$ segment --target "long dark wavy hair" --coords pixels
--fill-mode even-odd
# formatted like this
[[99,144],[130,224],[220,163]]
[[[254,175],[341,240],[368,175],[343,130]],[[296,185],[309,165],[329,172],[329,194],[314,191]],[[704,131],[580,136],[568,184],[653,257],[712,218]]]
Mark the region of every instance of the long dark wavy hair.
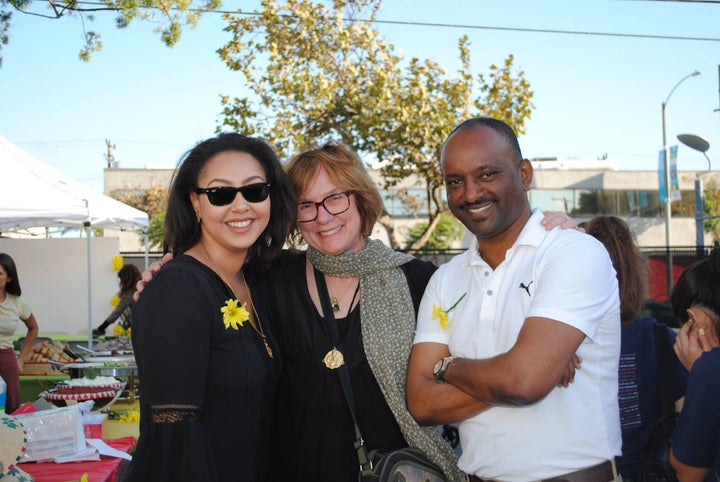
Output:
[[0,265],[2,266],[8,277],[8,281],[5,288],[6,293],[18,296],[20,296],[22,292],[19,281],[15,263],[12,257],[5,253],[0,253]]
[[648,271],[647,262],[637,245],[634,234],[624,221],[614,216],[606,215],[597,215],[585,224],[585,232],[596,238],[604,245],[610,256],[618,281],[621,312],[621,327],[629,327],[639,316],[648,292]]
[[130,264],[125,264],[118,272],[118,276],[120,283],[120,296],[122,296],[129,292],[131,293],[136,291],[137,282],[141,279],[141,274],[137,266]]
[[282,249],[288,234],[295,221],[297,210],[297,202],[293,188],[273,148],[263,140],[234,133],[221,133],[200,143],[185,153],[181,159],[175,172],[170,190],[164,228],[164,251],[171,251],[176,255],[183,253],[201,240],[201,227],[197,220],[189,195],[198,187],[197,181],[209,160],[222,152],[243,152],[252,156],[262,165],[267,181],[271,184],[270,193],[271,207],[269,223],[258,239],[249,249],[246,264],[250,269],[258,269],[269,264]]

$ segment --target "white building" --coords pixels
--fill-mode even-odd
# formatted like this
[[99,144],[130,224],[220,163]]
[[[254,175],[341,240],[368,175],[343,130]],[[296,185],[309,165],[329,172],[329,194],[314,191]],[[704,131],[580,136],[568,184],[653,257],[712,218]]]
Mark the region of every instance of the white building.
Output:
[[[585,221],[599,213],[616,215],[626,220],[637,236],[638,244],[642,247],[665,247],[665,225],[664,208],[658,197],[658,171],[623,171],[610,161],[586,161],[547,159],[533,159],[534,171],[532,187],[529,193],[531,205],[544,210],[564,211],[579,222]],[[427,195],[424,181],[419,178],[408,178],[394,188],[387,190],[382,188],[383,183],[379,171],[371,169],[371,174],[381,190],[387,211],[393,218],[400,233],[417,222],[425,220],[427,215]],[[105,168],[104,173],[104,193],[113,196],[125,192],[139,193],[153,186],[169,188],[174,169]],[[671,246],[692,246],[696,244],[696,224],[692,210],[688,206],[693,206],[696,172],[682,171],[677,175],[683,202],[684,212],[675,212],[682,206],[674,202],[671,229]],[[418,211],[412,212],[394,195],[398,189],[404,189],[407,193],[420,199]],[[121,251],[130,251],[143,249],[136,236],[126,233],[121,239]],[[720,181],[718,173],[701,173],[700,176],[706,184],[711,179]],[[373,235],[381,239],[386,236],[384,229],[377,227]],[[705,234],[705,245],[712,245],[712,236]],[[460,244],[467,245],[467,238]]]

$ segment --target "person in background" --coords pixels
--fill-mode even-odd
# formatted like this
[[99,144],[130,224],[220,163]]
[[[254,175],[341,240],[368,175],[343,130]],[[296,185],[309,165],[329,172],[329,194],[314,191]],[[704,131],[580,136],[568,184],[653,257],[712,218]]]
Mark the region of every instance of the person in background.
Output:
[[[39,330],[37,321],[31,310],[30,306],[20,297],[22,293],[15,262],[11,256],[5,253],[0,253],[0,374],[7,385],[5,413],[11,414],[20,406],[20,385],[19,374],[23,369],[24,364],[37,337]],[[21,321],[27,328],[24,342],[17,357],[13,343],[14,335]]]
[[[458,465],[472,481],[493,480],[524,482],[531,480],[577,480],[596,482],[619,480],[614,459],[622,451],[617,395],[620,346],[620,308],[617,279],[606,249],[596,240],[575,230],[543,229],[541,211],[531,209],[527,195],[533,174],[531,162],[523,158],[513,129],[501,120],[484,117],[464,121],[450,134],[440,153],[450,211],[476,236],[468,250],[437,269],[428,284],[420,306],[416,334],[408,368],[407,397],[409,410],[421,424],[459,423],[463,451]],[[582,366],[569,389],[557,387],[575,352],[582,360]]]
[[132,316],[134,301],[134,295],[137,283],[141,278],[141,274],[139,270],[135,265],[127,264],[122,267],[118,272],[120,290],[119,295],[120,299],[118,304],[110,314],[99,327],[93,330],[93,336],[102,336],[109,325],[113,324],[116,320],[120,319],[119,325],[125,330],[131,327],[132,323]]
[[[660,421],[662,415],[658,390],[659,380],[664,374],[658,373],[654,331],[657,321],[650,317],[640,317],[644,301],[647,297],[648,283],[647,262],[637,246],[634,235],[627,224],[618,217],[607,215],[597,215],[584,224],[585,232],[599,240],[608,251],[617,275],[620,299],[621,345],[619,372],[619,405],[622,434],[622,455],[618,461],[618,467],[624,482],[641,481],[639,468],[643,460],[643,452]],[[673,373],[674,399],[679,406],[684,395],[688,373],[675,355]],[[675,341],[675,332],[667,326],[669,342],[668,350],[672,353],[672,346]]]
[[714,247],[710,253],[709,257],[696,262],[682,273],[672,291],[670,302],[676,317],[682,324],[674,345],[675,351],[684,366],[690,371],[684,404],[672,435],[670,461],[680,482],[716,482],[720,480],[720,268],[720,248]]
[[140,434],[128,475],[133,482],[260,481],[265,477],[270,419],[281,361],[272,330],[268,306],[255,285],[282,248],[297,211],[294,191],[273,149],[262,140],[233,133],[222,133],[195,146],[183,156],[172,183],[164,227],[166,247],[175,254],[134,306],[132,342],[142,384]]

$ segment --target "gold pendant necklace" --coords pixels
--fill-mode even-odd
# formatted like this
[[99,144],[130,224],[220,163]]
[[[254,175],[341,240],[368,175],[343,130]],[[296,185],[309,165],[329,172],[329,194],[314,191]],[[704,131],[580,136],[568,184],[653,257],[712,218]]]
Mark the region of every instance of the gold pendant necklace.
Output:
[[[336,369],[340,367],[344,364],[344,356],[335,346],[323,357],[323,362],[328,369]],[[353,305],[359,292],[360,284],[359,280],[358,280],[353,297],[350,303],[349,311],[353,309]],[[330,299],[333,311],[338,311],[339,309],[335,309],[333,298]],[[330,322],[337,323],[333,316]],[[350,314],[348,311],[348,317]]]
[[328,352],[323,359],[323,362],[327,368],[332,369],[336,369],[340,367],[344,364],[344,357],[342,353],[334,346],[333,349]]
[[347,287],[346,288],[340,297],[340,299],[337,297],[331,295],[330,300],[331,306],[334,312],[338,312],[342,309],[342,305],[340,301],[340,300],[344,298],[349,291],[349,289],[353,286],[352,284]]
[[[267,353],[270,358],[273,359],[273,353],[265,334],[258,314],[253,301],[250,289],[246,281],[242,268],[240,271],[243,283],[247,291],[251,307],[254,314],[257,326],[250,320],[247,320],[255,332],[261,337]],[[212,270],[217,273],[222,280],[234,295],[236,300],[240,300],[232,286],[223,275],[222,272],[215,268],[214,263],[205,246],[204,240],[201,239],[201,241],[205,254],[210,262]]]

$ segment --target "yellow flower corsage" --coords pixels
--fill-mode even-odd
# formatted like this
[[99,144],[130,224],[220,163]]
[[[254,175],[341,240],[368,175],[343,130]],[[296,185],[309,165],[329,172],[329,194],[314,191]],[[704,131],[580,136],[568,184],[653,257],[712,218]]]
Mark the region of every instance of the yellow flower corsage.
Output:
[[120,337],[124,336],[130,338],[131,336],[131,329],[129,326],[126,330],[122,325],[117,324],[113,326],[113,332],[116,336]]
[[119,255],[114,255],[111,261],[112,263],[113,270],[116,271],[120,270],[123,266],[124,262],[123,257]]
[[447,329],[448,321],[448,313],[454,309],[467,294],[468,293],[464,293],[451,307],[444,311],[440,306],[434,304],[433,307],[432,319],[436,319],[439,321],[440,325],[443,330]]
[[125,423],[135,423],[139,422],[140,417],[140,413],[139,410],[130,410],[125,413],[120,415],[119,420],[120,422]]
[[242,326],[244,322],[249,320],[250,317],[246,307],[247,302],[240,305],[238,299],[228,299],[225,304],[220,310],[223,315],[223,321],[226,329],[232,328],[238,331],[238,325]]

